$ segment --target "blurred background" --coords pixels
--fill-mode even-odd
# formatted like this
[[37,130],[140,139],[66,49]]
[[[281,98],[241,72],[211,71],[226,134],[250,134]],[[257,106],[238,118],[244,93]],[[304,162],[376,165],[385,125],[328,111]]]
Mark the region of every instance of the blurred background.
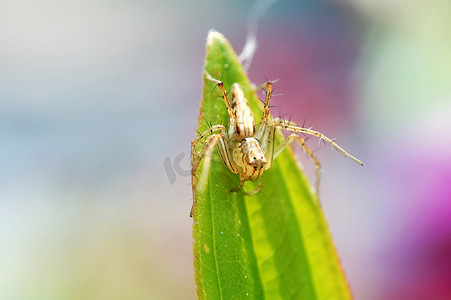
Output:
[[[191,244],[191,220],[188,216],[191,204],[188,151],[190,141],[194,137],[200,99],[205,38],[212,27],[225,34],[239,54],[246,40],[246,28],[253,1],[107,1],[3,0],[0,7],[0,299],[195,299]],[[259,22],[258,48],[248,74],[254,83],[262,84],[266,77],[278,80],[273,112],[312,127],[338,139],[338,143],[365,163],[364,168],[311,138],[311,144],[323,165],[321,198],[332,233],[356,299],[451,299],[451,68],[451,2],[447,0],[320,0],[280,0],[273,5]],[[313,166],[306,155],[298,153],[309,175],[313,180]]]

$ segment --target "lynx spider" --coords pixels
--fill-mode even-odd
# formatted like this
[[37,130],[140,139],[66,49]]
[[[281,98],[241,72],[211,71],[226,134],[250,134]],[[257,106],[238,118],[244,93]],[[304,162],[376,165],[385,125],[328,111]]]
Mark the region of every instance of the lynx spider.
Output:
[[[329,143],[339,151],[359,164],[363,166],[362,162],[348,153],[331,139],[321,133],[308,128],[300,127],[296,123],[279,118],[272,118],[270,114],[270,103],[273,81],[266,81],[266,94],[263,113],[260,123],[256,129],[254,115],[248,104],[243,91],[237,83],[233,84],[230,92],[231,96],[230,102],[222,81],[215,79],[205,71],[206,79],[215,83],[220,89],[229,117],[229,127],[228,132],[224,125],[212,125],[204,132],[199,134],[191,143],[193,197],[193,204],[190,214],[192,218],[195,201],[195,190],[196,172],[203,157],[206,173],[207,173],[213,150],[216,145],[222,161],[230,171],[240,176],[240,184],[230,192],[237,192],[242,189],[245,181],[250,180],[258,180],[259,184],[257,188],[244,194],[253,195],[259,192],[262,187],[261,175],[270,168],[273,161],[286,147],[296,140],[313,161],[316,168],[316,192],[319,188],[320,174],[321,165],[311,149],[305,144],[305,140],[296,133],[301,133],[311,135]],[[287,137],[274,150],[274,136],[277,128],[291,132],[291,134]],[[196,145],[205,138],[206,139],[200,152],[196,151]],[[204,179],[208,174],[203,174]]]

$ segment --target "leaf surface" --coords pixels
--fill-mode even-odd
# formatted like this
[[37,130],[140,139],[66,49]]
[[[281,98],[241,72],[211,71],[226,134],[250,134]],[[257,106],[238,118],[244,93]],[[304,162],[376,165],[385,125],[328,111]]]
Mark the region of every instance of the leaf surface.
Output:
[[[209,168],[205,169],[202,162],[197,172],[196,196],[193,217],[193,245],[195,276],[198,298],[205,299],[352,299],[351,295],[322,211],[314,194],[291,149],[287,148],[274,161],[272,167],[263,174],[263,189],[254,196],[245,196],[242,191],[235,193],[229,191],[239,184],[239,176],[233,173],[223,164],[217,151],[213,151]],[[204,69],[215,78],[222,80],[227,91],[236,82],[241,86],[258,123],[261,117],[262,105],[257,96],[234,51],[224,36],[215,31],[210,31],[207,40],[205,65]],[[198,131],[202,132],[209,128],[208,122],[212,124],[224,124],[228,129],[228,115],[218,89],[214,90],[215,84],[204,79]],[[255,186],[255,182],[246,182],[244,189],[249,191]],[[203,179],[205,186],[200,189],[199,184]],[[283,137],[279,132],[275,143]]]

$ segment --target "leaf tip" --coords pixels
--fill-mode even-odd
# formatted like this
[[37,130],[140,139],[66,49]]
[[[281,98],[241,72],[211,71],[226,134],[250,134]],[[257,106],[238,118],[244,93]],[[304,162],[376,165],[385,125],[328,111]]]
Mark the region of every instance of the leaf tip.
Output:
[[207,46],[211,45],[214,41],[215,40],[221,40],[226,41],[226,39],[223,34],[222,34],[214,29],[210,29],[208,33],[207,40]]

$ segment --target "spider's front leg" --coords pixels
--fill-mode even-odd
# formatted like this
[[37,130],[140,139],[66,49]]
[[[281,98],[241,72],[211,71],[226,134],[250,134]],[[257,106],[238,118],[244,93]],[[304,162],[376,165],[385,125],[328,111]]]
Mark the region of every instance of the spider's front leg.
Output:
[[[248,191],[243,191],[245,195],[250,196],[257,194],[262,188],[263,184],[261,177],[258,180],[258,185],[254,190]],[[240,191],[243,187],[245,182],[244,175],[243,173],[240,173],[240,182],[238,186],[232,189],[231,188],[231,192],[236,192]]]
[[213,134],[214,133],[219,133],[223,136],[227,136],[227,131],[224,125],[214,125],[201,134],[198,135],[191,143],[191,156],[192,162],[195,162],[198,158],[197,159],[198,154],[196,148],[196,146],[202,139],[207,138]]

